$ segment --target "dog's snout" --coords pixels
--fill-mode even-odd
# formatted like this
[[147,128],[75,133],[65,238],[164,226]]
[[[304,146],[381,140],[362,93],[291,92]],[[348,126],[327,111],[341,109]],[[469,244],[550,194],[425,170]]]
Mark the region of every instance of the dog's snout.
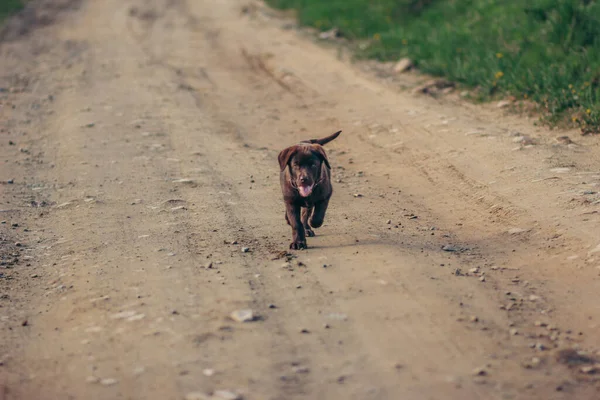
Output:
[[308,177],[306,176],[301,176],[300,178],[300,182],[303,183],[307,183],[308,181]]

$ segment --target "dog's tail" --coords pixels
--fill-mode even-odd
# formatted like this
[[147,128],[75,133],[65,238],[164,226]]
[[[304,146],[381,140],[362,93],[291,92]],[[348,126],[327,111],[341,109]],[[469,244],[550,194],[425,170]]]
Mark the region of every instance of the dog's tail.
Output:
[[300,143],[307,143],[323,145],[330,142],[338,137],[342,131],[341,130],[327,137],[320,139],[315,139],[305,140]]

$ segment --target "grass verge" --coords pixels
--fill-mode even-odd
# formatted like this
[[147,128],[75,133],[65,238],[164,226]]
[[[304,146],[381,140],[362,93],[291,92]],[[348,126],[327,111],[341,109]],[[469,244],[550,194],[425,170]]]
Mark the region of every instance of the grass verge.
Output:
[[295,9],[300,23],[323,30],[338,28],[341,35],[362,44],[357,50],[357,56],[387,61],[409,56],[421,71],[436,76],[441,76],[477,89],[478,97],[483,100],[508,95],[536,102],[540,107],[545,122],[554,125],[565,122],[580,127],[583,133],[600,133],[600,1],[588,0],[414,0],[266,0],[271,6],[284,9]]
[[6,18],[16,12],[20,10],[24,7],[24,2],[20,0],[0,0],[0,24]]

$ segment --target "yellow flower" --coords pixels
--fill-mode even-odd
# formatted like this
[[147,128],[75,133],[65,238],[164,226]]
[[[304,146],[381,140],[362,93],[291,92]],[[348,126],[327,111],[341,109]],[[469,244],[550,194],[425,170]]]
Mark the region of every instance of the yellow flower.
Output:
[[408,41],[405,39],[403,39],[402,42],[403,45],[407,45]]
[[497,55],[496,56],[498,59],[503,58],[503,54],[499,52],[495,54]]
[[577,121],[577,117],[573,116],[575,117],[572,117],[572,121],[575,122]]
[[503,77],[504,73],[502,71],[498,71],[495,75],[496,79],[501,79],[499,78]]
[[588,82],[584,82],[585,87],[586,86],[590,86],[590,83]]
[[528,95],[526,94],[524,94],[524,98],[527,99],[528,97]]
[[586,112],[588,114],[592,113],[591,112],[591,109],[587,109]]
[[373,36],[374,40],[379,41],[381,40],[381,35],[379,33],[375,33]]
[[572,86],[574,85],[570,84],[568,85],[569,89],[572,89],[574,87]]

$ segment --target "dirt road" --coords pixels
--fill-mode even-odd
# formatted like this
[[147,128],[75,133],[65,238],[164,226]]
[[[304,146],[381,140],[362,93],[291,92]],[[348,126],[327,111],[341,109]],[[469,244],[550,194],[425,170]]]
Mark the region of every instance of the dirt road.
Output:
[[[415,95],[399,87],[415,85],[415,77],[394,78],[377,76],[364,65],[353,65],[335,50],[326,49],[259,4],[233,0],[116,0],[62,2],[54,23],[0,44],[0,153],[0,256],[0,399],[200,399],[209,398],[280,399],[596,399],[600,397],[597,371],[600,286],[600,148],[598,138],[569,135],[576,142],[555,138],[566,133],[550,131],[491,107],[467,105],[450,96],[440,99]],[[286,253],[292,233],[284,220],[278,180],[277,152],[298,140],[324,136],[340,129],[344,133],[328,147],[335,180],[334,195],[325,223],[305,251]],[[256,320],[243,323],[230,320],[230,313],[251,308]]]

